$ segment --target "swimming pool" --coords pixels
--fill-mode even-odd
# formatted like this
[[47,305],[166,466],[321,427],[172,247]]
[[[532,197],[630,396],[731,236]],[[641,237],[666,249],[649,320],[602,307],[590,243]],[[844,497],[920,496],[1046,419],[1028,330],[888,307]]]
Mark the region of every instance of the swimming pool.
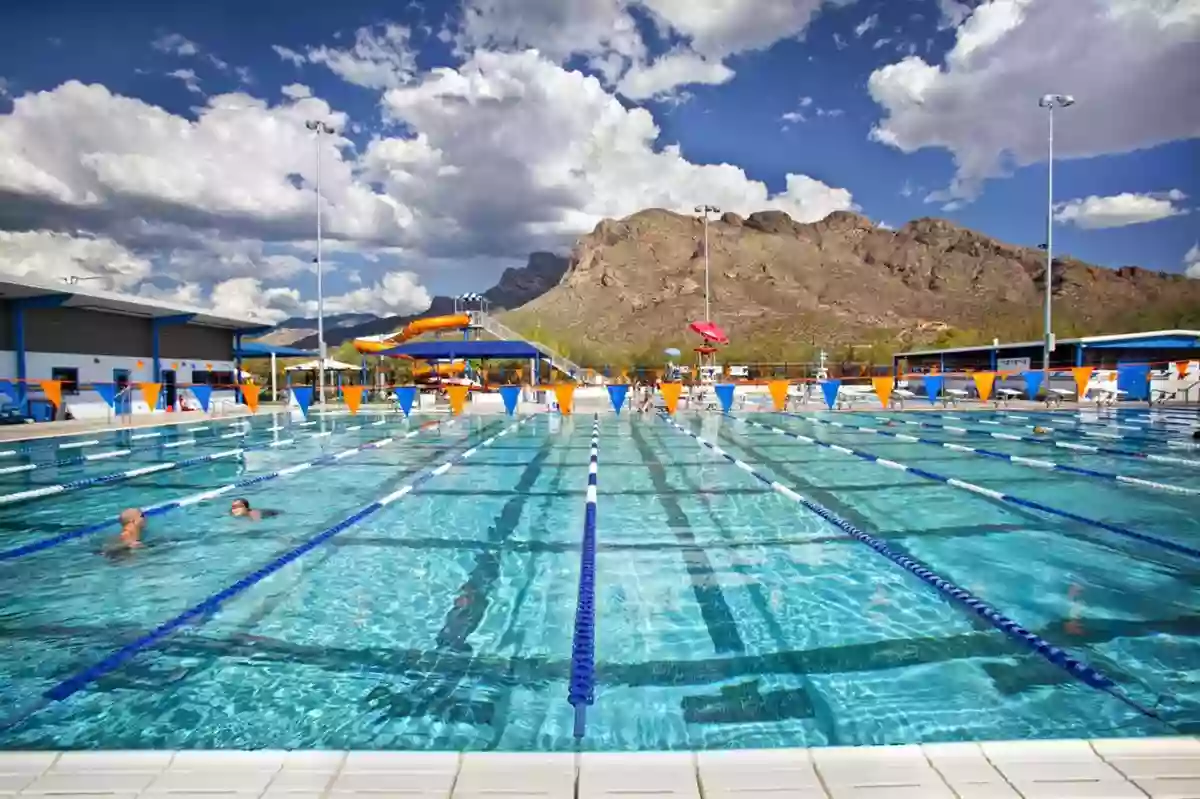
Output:
[[[1166,413],[957,413],[679,414],[675,424],[656,417],[599,416],[595,632],[596,686],[582,747],[595,750],[699,749],[899,743],[955,740],[1169,735],[1200,730],[1200,557],[1200,496],[1200,454],[1184,438],[1200,416],[1182,409]],[[56,441],[35,442],[0,460],[0,469],[129,449],[128,455],[0,474],[0,496],[75,483],[55,495],[0,506],[0,748],[282,748],[569,751],[575,746],[568,692],[592,416],[418,418],[363,414],[294,425],[283,417],[257,416],[244,429],[215,421],[130,442],[128,433],[86,436],[99,443],[63,451]],[[147,549],[119,562],[95,554],[114,529],[75,534],[131,505],[151,506],[192,497],[150,518]],[[1033,633],[1050,648],[1039,653],[897,561],[911,559]],[[122,479],[74,483],[242,447],[246,452]],[[237,495],[282,514],[253,523],[228,517],[228,502]],[[1112,683],[1102,691],[1062,667],[1068,655]],[[144,636],[191,609],[199,609],[150,642]],[[891,558],[849,531],[883,542]],[[1115,474],[1175,489],[1116,481]],[[217,606],[210,598],[244,581]],[[1034,423],[1055,429],[1034,437]]]

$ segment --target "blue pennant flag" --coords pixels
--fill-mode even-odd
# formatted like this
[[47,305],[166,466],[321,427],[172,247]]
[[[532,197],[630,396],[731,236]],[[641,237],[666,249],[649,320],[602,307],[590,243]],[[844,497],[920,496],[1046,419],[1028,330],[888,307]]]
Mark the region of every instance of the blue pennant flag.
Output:
[[629,386],[622,384],[620,385],[609,385],[607,388],[611,403],[615,412],[619,415],[621,409],[625,401]]
[[115,398],[117,391],[116,385],[111,383],[96,383],[93,387],[96,392],[105,402],[111,408],[115,408]]
[[1149,364],[1128,364],[1118,365],[1117,376],[1117,387],[1119,391],[1127,392],[1126,398],[1136,400],[1146,400],[1150,397],[1148,392],[1149,370]]
[[944,376],[940,375],[926,375],[924,378],[924,384],[930,404],[935,404],[937,398],[940,394],[942,390],[944,382]]
[[212,393],[212,387],[208,385],[194,385],[189,388],[199,403],[204,411],[208,412]]
[[1022,374],[1026,387],[1026,391],[1030,400],[1035,399],[1037,394],[1041,387],[1044,375],[1042,371],[1027,371]]
[[715,393],[721,406],[723,413],[728,414],[733,404],[734,394],[736,388],[735,384],[719,384],[714,387]]
[[295,399],[301,411],[306,419],[313,397],[313,389],[309,386],[302,387],[292,387],[292,395]]
[[17,398],[17,393],[14,385],[9,381],[5,380],[0,382],[0,393],[9,397],[15,401]]
[[395,396],[400,407],[406,418],[410,415],[416,396],[417,390],[415,386],[400,386],[395,389]]
[[[516,385],[506,385],[499,388],[499,392],[502,398],[506,414],[510,416],[514,416],[521,391],[521,387]],[[409,405],[411,406],[411,399]]]
[[820,382],[821,389],[825,400],[829,408],[833,409],[837,401],[838,393],[842,382],[839,378],[832,380],[826,380]]

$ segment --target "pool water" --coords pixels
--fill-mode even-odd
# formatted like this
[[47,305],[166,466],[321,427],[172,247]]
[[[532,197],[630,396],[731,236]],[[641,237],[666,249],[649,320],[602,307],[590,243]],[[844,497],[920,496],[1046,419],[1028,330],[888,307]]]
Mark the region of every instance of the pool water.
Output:
[[[581,747],[594,751],[881,744],[985,739],[1150,736],[1200,732],[1200,558],[748,425],[746,419],[1192,548],[1200,548],[1200,497],[1030,466],[935,445],[943,441],[1200,490],[1200,453],[1186,444],[1200,413],[1182,409],[1166,414],[1127,411],[1102,415],[971,413],[746,414],[745,419],[681,411],[679,425],[913,559],[1116,682],[1111,692],[1092,688],[820,516],[658,417],[600,415],[597,508],[595,694]],[[432,418],[367,415],[327,418],[302,427],[281,416],[258,416],[240,438],[225,422],[130,442],[127,433],[87,436],[101,444],[63,451],[52,441],[29,444],[0,468],[133,447],[126,457],[0,474],[0,495],[249,445],[244,455],[0,505],[0,748],[287,748],[563,751],[575,749],[568,692],[592,416],[469,417],[421,430]],[[337,534],[60,700],[51,689],[435,467],[507,429],[508,433]],[[392,442],[151,517],[143,551],[115,561],[98,554],[113,527],[7,560],[1,553],[115,516],[122,508],[168,502],[387,438]],[[254,523],[227,515],[235,496],[280,514]],[[1168,462],[1058,448],[1056,441],[1171,457]],[[1055,427],[1042,444],[989,437],[991,431],[1028,436],[1034,423]],[[828,425],[820,420],[920,436],[924,444]]]

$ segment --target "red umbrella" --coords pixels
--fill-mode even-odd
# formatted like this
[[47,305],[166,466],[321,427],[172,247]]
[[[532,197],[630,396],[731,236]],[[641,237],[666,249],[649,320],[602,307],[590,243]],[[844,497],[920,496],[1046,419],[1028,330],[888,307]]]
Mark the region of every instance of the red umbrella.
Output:
[[725,332],[713,322],[706,321],[704,322],[694,322],[689,325],[690,329],[702,336],[706,341],[721,344],[728,344],[729,340]]

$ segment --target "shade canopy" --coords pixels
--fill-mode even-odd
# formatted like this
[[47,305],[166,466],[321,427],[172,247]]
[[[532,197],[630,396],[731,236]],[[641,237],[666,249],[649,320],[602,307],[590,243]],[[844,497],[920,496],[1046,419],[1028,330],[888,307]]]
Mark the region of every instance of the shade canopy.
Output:
[[[330,358],[325,358],[325,371],[358,371],[360,367],[344,363]],[[314,360],[287,367],[285,371],[291,372],[298,371],[315,371],[320,368],[320,361],[315,359]]]
[[278,357],[317,357],[317,352],[287,346],[273,345],[262,342],[245,341],[235,351],[235,357],[246,359],[250,358],[267,357],[274,355]]
[[542,356],[541,352],[528,343],[513,341],[480,341],[437,341],[408,343],[377,354],[395,357],[409,357],[419,360],[462,359],[530,359]]

